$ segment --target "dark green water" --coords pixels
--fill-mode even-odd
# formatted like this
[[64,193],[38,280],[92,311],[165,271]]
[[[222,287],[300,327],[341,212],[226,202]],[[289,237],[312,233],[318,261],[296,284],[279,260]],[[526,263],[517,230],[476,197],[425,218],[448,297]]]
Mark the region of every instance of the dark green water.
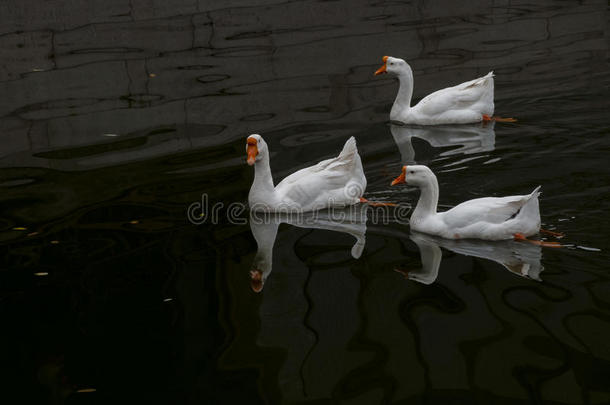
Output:
[[[373,1],[167,1],[114,0],[103,2],[0,2],[0,323],[0,393],[9,403],[370,404],[610,404],[610,275],[609,270],[610,122],[607,1],[542,1],[413,2]],[[388,185],[406,161],[429,165],[439,177],[441,209],[478,196],[523,194],[542,184],[541,211],[544,227],[565,232],[562,249],[543,249],[523,243],[453,243],[411,235],[408,226],[377,216],[351,230],[367,242],[358,260],[351,255],[355,237],[333,227],[280,225],[274,241],[265,229],[251,229],[246,211],[235,224],[227,219],[228,204],[246,201],[254,171],[245,164],[244,139],[252,132],[263,134],[272,152],[271,163],[276,182],[294,170],[335,155],[349,136],[355,136],[368,180],[367,197],[414,204],[417,191]],[[373,77],[383,55],[402,57],[414,68],[416,100],[435,90],[495,71],[496,115],[518,117],[518,123],[431,129],[395,128],[387,122],[398,84],[389,77]],[[265,249],[273,253],[262,293],[252,292],[249,272]],[[217,222],[209,212],[200,226],[187,221],[187,208],[206,194],[210,207],[222,203]],[[263,232],[261,248],[252,233]],[[394,269],[409,271],[409,280]]]

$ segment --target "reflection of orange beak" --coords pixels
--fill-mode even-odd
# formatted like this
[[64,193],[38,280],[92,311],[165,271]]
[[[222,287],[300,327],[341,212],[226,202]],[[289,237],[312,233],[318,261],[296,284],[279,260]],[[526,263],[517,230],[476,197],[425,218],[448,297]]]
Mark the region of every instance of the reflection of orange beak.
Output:
[[392,181],[391,186],[393,186],[397,184],[405,183],[406,181],[406,166],[404,166],[402,170],[402,174]]
[[386,71],[387,65],[386,65],[388,57],[389,56],[384,56],[382,60],[383,60],[384,64],[373,74],[375,75],[379,75],[385,73],[387,73],[387,69]]
[[258,293],[262,291],[263,288],[262,273],[260,270],[256,269],[250,271],[251,283],[251,288],[254,292]]
[[247,161],[248,165],[252,166],[255,163],[257,154],[258,154],[257,143],[256,139],[252,138],[248,138],[247,141]]

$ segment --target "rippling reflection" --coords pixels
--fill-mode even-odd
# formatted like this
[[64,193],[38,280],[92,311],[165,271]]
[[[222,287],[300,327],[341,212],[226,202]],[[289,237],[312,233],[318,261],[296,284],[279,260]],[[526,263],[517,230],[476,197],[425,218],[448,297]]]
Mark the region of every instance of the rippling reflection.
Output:
[[406,278],[424,284],[431,284],[436,280],[442,260],[442,254],[441,247],[461,255],[477,257],[497,262],[513,273],[526,278],[541,281],[540,274],[544,268],[541,264],[542,252],[541,247],[531,244],[514,241],[487,241],[470,239],[456,240],[444,239],[417,232],[411,232],[410,239],[418,246],[421,256],[422,268],[414,270],[399,270]]
[[401,162],[403,165],[416,163],[415,151],[412,144],[412,138],[418,138],[424,140],[434,147],[439,148],[453,147],[451,149],[444,151],[439,154],[440,157],[462,154],[468,155],[470,154],[493,151],[495,146],[495,132],[494,130],[495,122],[479,124],[430,126],[423,127],[392,124],[391,129],[392,136],[400,152],[401,158]]
[[249,221],[251,230],[257,244],[257,251],[250,270],[251,286],[252,290],[256,292],[262,291],[264,285],[272,270],[273,264],[273,249],[277,235],[279,224],[284,223],[301,228],[320,229],[346,233],[354,237],[356,241],[351,250],[352,257],[356,259],[361,256],[365,246],[365,240],[367,216],[366,212],[367,206],[362,203],[352,207],[340,210],[327,210],[297,214],[285,213],[268,214],[251,212]]
[[[607,1],[452,1],[186,0],[36,1],[0,1],[0,90],[0,204],[0,310],[4,371],[0,403],[63,403],[51,395],[71,395],[64,403],[261,403],[440,404],[608,403],[610,399],[609,302],[608,136],[609,82]],[[514,276],[489,259],[472,259],[443,249],[443,269],[432,285],[403,281],[393,270],[401,263],[418,262],[421,253],[401,225],[399,235],[389,234],[388,226],[374,225],[369,211],[365,249],[357,261],[350,253],[354,238],[347,233],[273,226],[266,264],[276,269],[260,294],[251,293],[248,274],[256,246],[248,226],[225,221],[194,226],[185,217],[185,207],[207,194],[211,204],[245,201],[253,173],[244,163],[243,138],[261,132],[274,151],[273,169],[278,178],[331,156],[350,135],[357,138],[372,200],[384,195],[400,161],[416,160],[439,171],[443,201],[452,204],[497,192],[507,196],[541,183],[543,222],[555,224],[571,239],[602,252],[556,249],[543,251],[544,283]],[[495,70],[496,112],[519,119],[516,125],[497,124],[489,137],[467,133],[465,128],[404,129],[405,155],[402,159],[386,124],[397,86],[391,78],[375,80],[373,74],[383,54],[405,55],[417,78],[413,99]]]

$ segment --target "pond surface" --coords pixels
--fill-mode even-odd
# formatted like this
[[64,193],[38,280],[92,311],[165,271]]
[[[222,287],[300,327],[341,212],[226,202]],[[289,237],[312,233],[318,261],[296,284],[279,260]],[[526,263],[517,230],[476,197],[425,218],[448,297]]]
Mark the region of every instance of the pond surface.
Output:
[[[0,4],[0,138],[0,239],[1,393],[25,403],[404,404],[598,404],[610,402],[610,222],[608,10],[605,1],[328,1],[172,1],[113,0],[102,2],[16,2]],[[528,193],[540,184],[543,227],[565,233],[560,250],[513,242],[445,241],[411,233],[407,224],[366,210],[344,227],[319,218],[305,226],[279,218],[264,226],[250,225],[246,211],[229,221],[228,205],[246,202],[254,171],[245,164],[245,138],[252,133],[262,133],[271,150],[271,165],[276,181],[295,170],[336,155],[348,137],[355,136],[368,180],[367,198],[413,205],[419,195],[415,189],[388,186],[405,162],[431,166],[439,178],[442,210],[470,198]],[[496,115],[518,118],[517,123],[431,128],[391,126],[387,119],[398,85],[392,78],[373,76],[384,54],[405,58],[414,69],[416,101],[430,92],[495,71]],[[196,225],[187,219],[187,207],[203,200],[209,209]],[[266,271],[262,291],[254,293],[249,274],[254,266]]]

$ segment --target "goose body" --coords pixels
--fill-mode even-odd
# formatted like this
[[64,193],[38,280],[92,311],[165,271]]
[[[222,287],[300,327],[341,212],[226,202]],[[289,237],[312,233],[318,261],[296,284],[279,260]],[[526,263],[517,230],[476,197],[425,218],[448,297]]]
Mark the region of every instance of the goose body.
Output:
[[342,151],[337,157],[321,161],[316,165],[299,170],[283,179],[280,183],[274,186],[269,163],[269,153],[266,143],[259,134],[249,135],[247,142],[248,163],[255,167],[255,177],[248,196],[250,209],[255,211],[260,210],[272,212],[292,211],[307,212],[332,207],[343,207],[359,203],[367,184],[360,157],[357,150],[355,138],[351,137],[345,144]]
[[384,65],[374,73],[377,74],[388,73],[397,77],[399,81],[399,90],[390,113],[390,120],[397,121],[407,124],[428,125],[453,124],[461,124],[478,122],[491,119],[494,111],[494,86],[493,71],[479,78],[434,92],[425,97],[415,106],[411,106],[411,100],[413,92],[413,75],[411,67],[402,59],[390,57],[384,57]]
[[540,186],[527,195],[500,197],[488,197],[475,199],[464,202],[445,212],[437,213],[437,208],[439,192],[438,183],[435,175],[428,167],[420,165],[403,166],[403,172],[392,184],[404,183],[419,187],[422,192],[410,220],[410,225],[412,230],[451,239],[464,239],[471,238],[489,240],[498,240],[513,239],[517,233],[527,237],[540,232],[540,217],[538,199]]

